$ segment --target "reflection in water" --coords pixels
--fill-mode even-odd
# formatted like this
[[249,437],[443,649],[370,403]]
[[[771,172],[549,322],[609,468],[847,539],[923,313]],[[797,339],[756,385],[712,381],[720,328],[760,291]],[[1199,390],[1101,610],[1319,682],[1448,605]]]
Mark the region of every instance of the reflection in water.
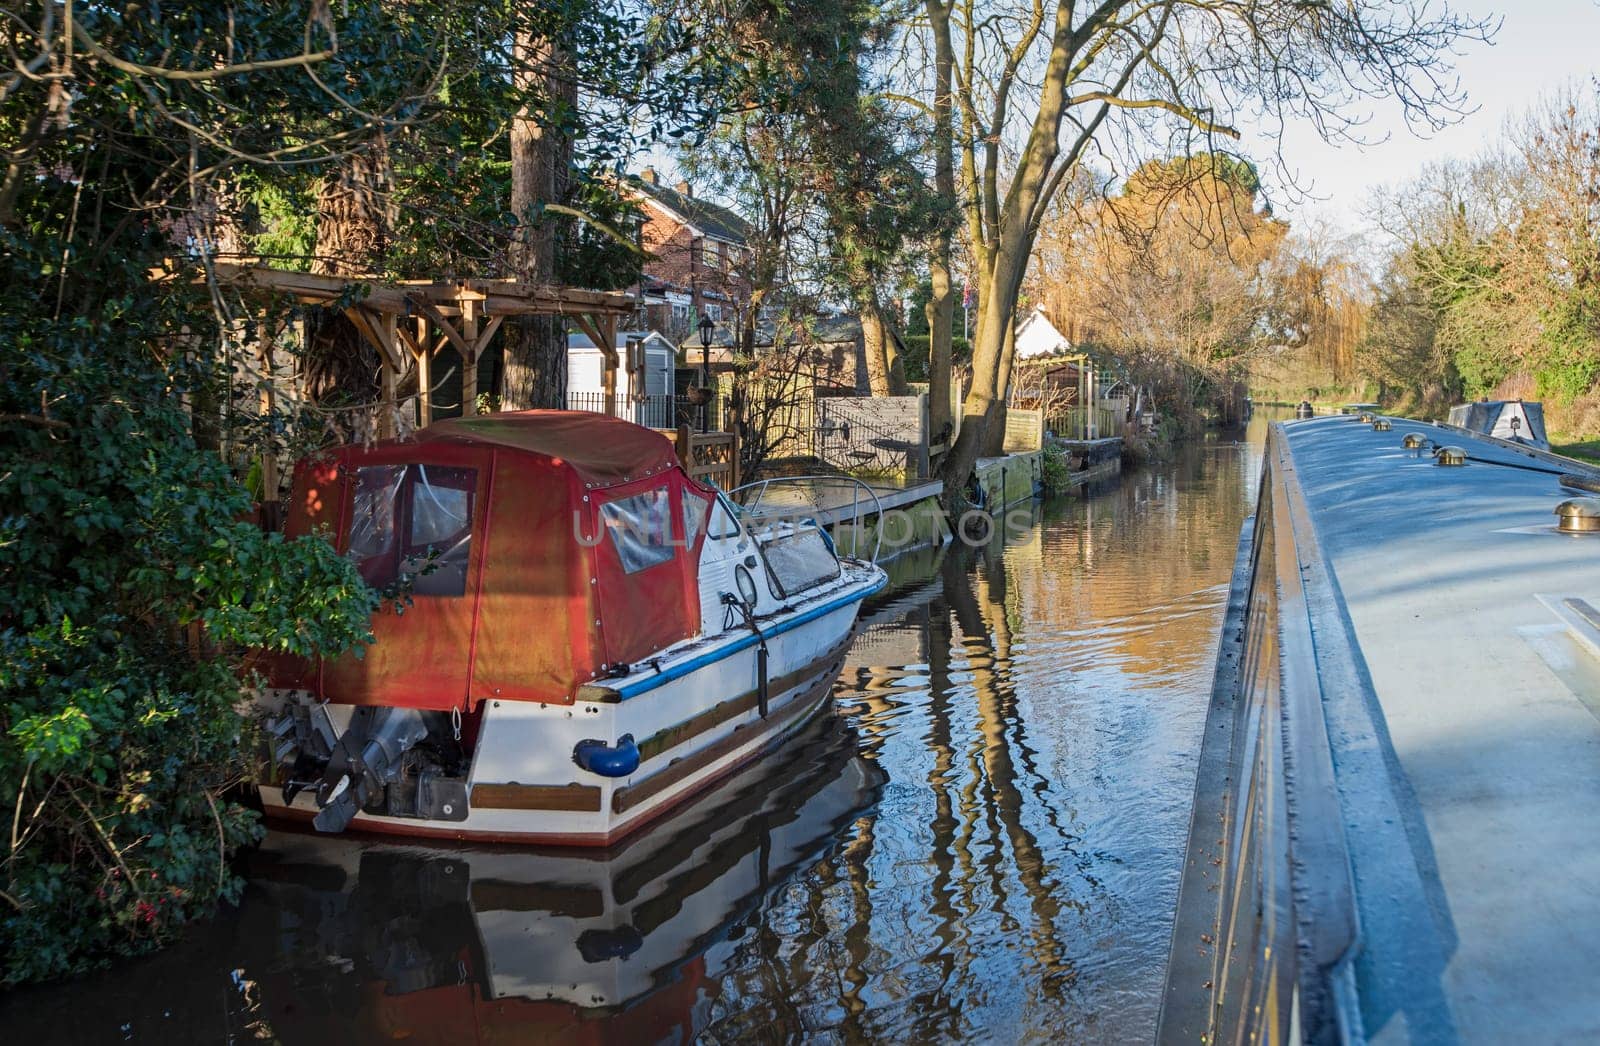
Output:
[[1174,464],[1133,473],[1095,493],[1039,506],[1032,528],[982,549],[915,553],[896,561],[892,588],[869,607],[837,691],[839,711],[780,754],[707,795],[701,803],[608,854],[492,849],[426,849],[275,833],[252,861],[246,902],[175,949],[81,981],[0,996],[0,1017],[13,1041],[173,1040],[324,1042],[666,1041],[801,1038],[1143,1040],[1153,1034],[1215,640],[1238,531],[1252,496],[1261,450],[1255,439],[1193,446]]

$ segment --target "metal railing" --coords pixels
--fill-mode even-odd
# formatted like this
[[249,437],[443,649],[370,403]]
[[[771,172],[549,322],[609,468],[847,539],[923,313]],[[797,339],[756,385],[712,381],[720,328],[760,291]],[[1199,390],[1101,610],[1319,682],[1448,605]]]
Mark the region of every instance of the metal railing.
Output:
[[[688,395],[662,395],[638,397],[616,396],[613,415],[647,427],[659,429],[675,429],[683,423],[698,427],[701,422],[702,405]],[[567,409],[607,414],[605,393],[584,390],[568,392],[566,399]],[[724,415],[722,397],[712,396],[706,405],[708,429],[721,429]]]

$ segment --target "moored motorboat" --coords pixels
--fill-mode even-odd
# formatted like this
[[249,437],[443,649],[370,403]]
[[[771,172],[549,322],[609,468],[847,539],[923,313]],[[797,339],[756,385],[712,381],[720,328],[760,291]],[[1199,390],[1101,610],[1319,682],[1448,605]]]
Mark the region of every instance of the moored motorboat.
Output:
[[387,610],[375,615],[370,649],[319,663],[279,661],[259,697],[273,749],[261,796],[269,817],[308,819],[321,831],[361,830],[414,836],[550,844],[609,845],[783,741],[828,700],[862,601],[887,581],[875,563],[837,555],[829,535],[804,516],[754,522],[724,493],[689,479],[666,436],[625,421],[587,412],[525,411],[438,422],[409,440],[334,448],[298,467],[287,526],[291,535],[325,529],[373,586],[390,594]]
[[1484,400],[1451,407],[1448,425],[1482,435],[1498,438],[1544,450],[1550,449],[1545,427],[1541,402],[1516,400],[1498,401]]

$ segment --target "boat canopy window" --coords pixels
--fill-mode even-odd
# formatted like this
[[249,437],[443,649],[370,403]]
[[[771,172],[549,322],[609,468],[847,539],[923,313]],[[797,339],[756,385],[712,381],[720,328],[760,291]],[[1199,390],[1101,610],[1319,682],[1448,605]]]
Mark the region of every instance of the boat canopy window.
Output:
[[759,542],[772,578],[781,590],[779,596],[786,598],[838,578],[841,569],[834,551],[825,535],[816,525],[807,522],[776,526],[769,529]]
[[472,533],[473,505],[477,484],[477,469],[416,464],[358,467],[348,553],[370,586],[385,588],[403,577],[410,577],[412,595],[453,597],[465,595]]
[[669,492],[664,487],[608,502],[601,506],[602,518],[624,573],[633,574],[672,560],[677,546],[674,540]]
[[694,549],[699,536],[705,525],[711,502],[708,498],[703,497],[686,487],[682,492],[683,542],[685,549]]

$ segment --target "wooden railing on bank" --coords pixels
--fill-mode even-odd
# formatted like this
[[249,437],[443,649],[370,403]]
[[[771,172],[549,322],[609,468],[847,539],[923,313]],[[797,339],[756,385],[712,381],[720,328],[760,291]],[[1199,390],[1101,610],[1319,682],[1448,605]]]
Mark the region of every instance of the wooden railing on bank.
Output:
[[740,485],[738,436],[736,432],[697,432],[691,425],[684,424],[677,427],[675,438],[677,455],[688,475],[698,481],[712,483],[724,490],[732,490]]

